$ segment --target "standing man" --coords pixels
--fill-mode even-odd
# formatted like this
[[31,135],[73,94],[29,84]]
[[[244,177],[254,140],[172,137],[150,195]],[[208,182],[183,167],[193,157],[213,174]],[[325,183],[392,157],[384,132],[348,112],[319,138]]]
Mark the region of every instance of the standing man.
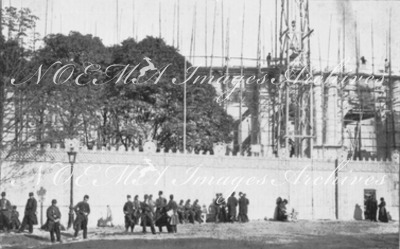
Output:
[[10,201],[6,199],[6,193],[4,192],[1,193],[0,206],[0,223],[3,227],[3,231],[8,232],[10,227],[10,222],[12,207]]
[[238,202],[235,196],[235,192],[234,191],[228,199],[227,206],[228,204],[228,210],[229,220],[230,222],[234,222],[236,219],[236,215],[237,211],[236,210],[238,203]]
[[135,222],[134,209],[134,205],[132,201],[131,200],[131,196],[129,195],[127,195],[127,201],[124,206],[123,209],[123,211],[125,215],[125,225],[126,231],[127,233],[130,227],[132,233],[134,230]]
[[218,192],[216,195],[216,198],[214,199],[215,215],[215,222],[219,222],[220,220],[220,207],[221,203],[220,200],[220,196]]
[[25,230],[25,226],[28,225],[28,229],[29,233],[32,233],[33,231],[33,225],[37,225],[38,223],[36,214],[37,206],[37,202],[32,191],[31,193],[30,191],[29,196],[25,209],[24,217],[19,232],[23,232]]
[[170,218],[170,222],[171,228],[173,233],[177,233],[177,226],[179,222],[178,211],[178,206],[176,202],[174,201],[174,197],[171,193],[170,198],[170,200],[168,204],[167,205],[167,209],[172,211]]
[[271,64],[271,53],[268,53],[267,58],[266,56],[267,63],[268,68]]
[[141,218],[142,219],[141,224],[143,228],[143,233],[146,233],[146,229],[147,225],[150,225],[152,233],[155,234],[156,234],[154,225],[152,211],[150,206],[149,205],[148,195],[146,193],[144,196],[144,200],[141,204],[142,215]]
[[57,241],[61,243],[60,224],[61,214],[59,208],[55,205],[57,204],[57,200],[53,199],[51,203],[53,204],[48,208],[46,213],[47,215],[47,222],[50,234],[51,242],[53,243],[55,242],[54,233],[56,234]]
[[377,214],[378,204],[376,199],[375,196],[373,196],[371,202],[371,210],[370,208],[371,221],[373,221],[377,222],[377,217],[376,219]]
[[138,198],[139,198],[138,195],[135,195],[133,203],[134,213],[134,224],[137,225],[138,225],[138,223],[140,216],[140,202]]
[[155,214],[155,219],[157,220],[161,215],[162,209],[167,205],[167,201],[163,196],[163,191],[159,191],[158,196],[159,194],[159,198],[156,200],[155,205],[156,209]]
[[74,235],[75,239],[77,237],[80,229],[84,230],[83,231],[83,238],[86,239],[87,237],[87,232],[88,216],[90,213],[90,207],[88,203],[89,197],[88,195],[84,195],[84,200],[78,203],[74,208],[74,210],[77,216],[74,223],[75,234]]
[[244,219],[243,222],[247,222],[249,221],[248,216],[248,209],[249,201],[246,197],[246,195],[247,194],[243,193],[243,215]]
[[244,206],[243,202],[244,198],[243,200],[243,196],[242,192],[239,192],[239,196],[238,203],[239,207],[238,220],[239,222],[243,222],[243,206]]
[[[163,196],[163,191],[159,191],[158,196],[159,194],[159,198],[156,200],[155,205],[156,209],[155,214],[155,219],[157,225],[157,220],[161,218],[164,207],[167,205],[167,201]],[[162,232],[162,226],[157,226],[159,227],[159,231]]]

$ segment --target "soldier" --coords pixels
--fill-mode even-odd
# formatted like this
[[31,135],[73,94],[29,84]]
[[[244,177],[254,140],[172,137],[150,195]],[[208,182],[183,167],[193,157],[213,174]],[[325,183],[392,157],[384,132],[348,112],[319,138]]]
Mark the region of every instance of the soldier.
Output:
[[[159,220],[161,218],[162,214],[165,210],[163,212],[164,206],[165,208],[167,204],[167,200],[162,196],[163,194],[162,190],[161,192],[160,190],[158,194],[159,196],[160,197],[156,200],[155,205],[156,209],[155,214],[155,220],[157,224],[157,220]],[[159,231],[162,232],[162,226],[157,226],[159,227]]]
[[46,213],[47,215],[47,221],[48,227],[50,234],[51,242],[55,243],[54,232],[56,235],[57,241],[61,243],[60,224],[61,214],[59,208],[55,205],[57,204],[57,200],[53,199],[51,203],[53,204],[48,208]]
[[199,222],[200,225],[203,221],[201,217],[202,212],[201,207],[198,203],[198,200],[196,199],[193,204],[192,206],[192,210],[194,214],[194,220]]
[[219,202],[220,204],[220,221],[225,222],[227,221],[227,215],[226,206],[226,202],[225,198],[224,198],[222,193],[219,194],[220,198]]
[[123,209],[123,211],[125,215],[125,225],[126,231],[127,233],[130,227],[132,233],[134,230],[135,222],[134,209],[134,205],[132,201],[131,200],[131,196],[129,195],[127,195],[127,201],[124,206]]
[[215,216],[215,222],[219,222],[220,220],[220,210],[221,212],[220,204],[221,206],[220,200],[220,196],[218,192],[216,195],[216,198],[214,200]]
[[167,206],[167,209],[172,211],[170,219],[170,223],[172,230],[173,233],[177,233],[177,225],[179,222],[178,210],[178,206],[176,202],[174,200],[174,196],[172,195],[170,195],[170,200]]
[[141,224],[143,228],[143,233],[146,233],[146,229],[147,225],[150,225],[152,233],[155,234],[156,234],[154,225],[153,221],[153,217],[150,205],[149,204],[148,196],[146,193],[144,196],[144,201],[140,203],[142,212],[141,221],[142,219]]
[[25,230],[25,226],[28,225],[28,229],[29,233],[32,233],[33,231],[33,225],[37,225],[38,223],[36,214],[37,206],[37,202],[32,191],[31,193],[30,191],[29,196],[25,209],[24,217],[19,232],[23,232]]
[[2,191],[1,196],[2,197],[0,200],[0,225],[4,226],[3,227],[3,231],[8,232],[8,231],[10,227],[10,219],[12,207],[10,201],[6,199],[6,193]]
[[194,219],[195,213],[193,211],[191,203],[190,204],[191,200],[189,199],[188,199],[185,204],[184,208],[185,214],[185,219],[191,223],[195,224],[194,223]]
[[135,225],[138,225],[138,223],[140,216],[140,201],[137,199],[139,198],[138,195],[135,195],[133,203],[134,213],[134,219]]
[[230,222],[234,222],[236,219],[236,208],[238,204],[238,202],[235,196],[235,192],[234,191],[228,199],[227,206],[228,204],[228,213],[229,217],[228,218]]
[[243,213],[244,221],[242,222],[247,222],[249,221],[248,216],[248,209],[249,201],[246,197],[246,195],[247,194],[243,193]]
[[239,196],[238,203],[239,207],[238,220],[239,222],[243,222],[243,196],[242,192],[239,192]]
[[75,234],[74,235],[75,239],[77,237],[80,229],[84,230],[83,231],[83,238],[86,239],[87,237],[87,232],[88,216],[90,213],[90,207],[88,203],[89,197],[88,195],[84,195],[84,200],[80,202],[74,207],[74,211],[75,211],[77,216],[74,223]]

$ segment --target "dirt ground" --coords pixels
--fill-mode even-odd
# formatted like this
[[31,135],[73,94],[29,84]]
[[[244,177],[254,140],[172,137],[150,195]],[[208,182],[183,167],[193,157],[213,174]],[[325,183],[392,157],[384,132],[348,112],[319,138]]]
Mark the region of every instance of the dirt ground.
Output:
[[37,249],[48,248],[62,249],[67,248],[103,249],[138,248],[152,248],[156,249],[167,248],[187,249],[202,248],[227,248],[231,249],[256,248],[303,249],[334,248],[375,248],[399,248],[399,222],[385,223],[373,223],[366,221],[299,221],[295,223],[286,223],[270,221],[253,221],[245,224],[216,224],[212,223],[202,224],[186,224],[178,226],[178,234],[158,233],[154,236],[150,233],[143,235],[140,227],[136,227],[134,233],[125,234],[122,227],[106,228],[95,228],[89,229],[88,240],[84,241],[82,239],[76,240],[72,238],[72,231],[62,231],[63,244],[50,244],[48,232],[36,229],[33,234],[0,234],[0,249],[33,248]]

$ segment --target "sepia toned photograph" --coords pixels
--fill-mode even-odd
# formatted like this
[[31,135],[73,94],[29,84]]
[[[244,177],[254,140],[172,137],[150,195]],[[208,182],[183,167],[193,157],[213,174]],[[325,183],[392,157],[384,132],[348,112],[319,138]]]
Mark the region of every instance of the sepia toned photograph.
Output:
[[132,248],[155,249],[245,248],[298,249],[399,249],[400,231],[400,21],[400,0],[59,0],[0,0],[0,249],[119,249]]

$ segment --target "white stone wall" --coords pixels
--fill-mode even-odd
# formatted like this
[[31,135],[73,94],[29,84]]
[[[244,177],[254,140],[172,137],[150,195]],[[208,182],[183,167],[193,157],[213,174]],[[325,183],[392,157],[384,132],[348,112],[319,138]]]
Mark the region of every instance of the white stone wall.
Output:
[[[115,224],[123,224],[122,207],[128,194],[133,196],[138,194],[141,201],[144,194],[153,194],[155,200],[159,190],[163,190],[167,199],[170,194],[175,194],[175,200],[199,199],[200,203],[208,206],[217,192],[222,192],[226,198],[233,190],[246,192],[250,201],[249,212],[250,219],[260,219],[273,217],[275,201],[278,196],[289,200],[289,205],[299,211],[300,219],[335,219],[335,188],[334,179],[335,161],[331,159],[282,159],[263,157],[246,157],[159,153],[149,154],[136,152],[100,151],[79,151],[74,173],[74,203],[80,201],[85,194],[89,194],[92,212],[89,219],[89,226],[96,226],[98,219],[106,216],[106,206],[110,204]],[[50,150],[42,156],[38,156],[35,162],[26,163],[20,169],[11,161],[2,162],[2,178],[7,176],[13,168],[17,174],[27,173],[15,179],[15,182],[2,182],[1,190],[7,192],[8,199],[22,212],[29,192],[38,190],[43,186],[47,191],[45,203],[46,209],[52,199],[57,199],[62,211],[62,222],[67,224],[70,185],[69,178],[70,167],[65,150]],[[398,165],[390,162],[349,161],[339,165],[344,166],[339,173],[339,182],[346,178],[345,182],[339,184],[339,218],[344,220],[353,219],[354,207],[357,203],[363,208],[363,189],[377,189],[377,198],[384,197],[387,203],[387,208],[396,220],[398,212],[397,176]]]

